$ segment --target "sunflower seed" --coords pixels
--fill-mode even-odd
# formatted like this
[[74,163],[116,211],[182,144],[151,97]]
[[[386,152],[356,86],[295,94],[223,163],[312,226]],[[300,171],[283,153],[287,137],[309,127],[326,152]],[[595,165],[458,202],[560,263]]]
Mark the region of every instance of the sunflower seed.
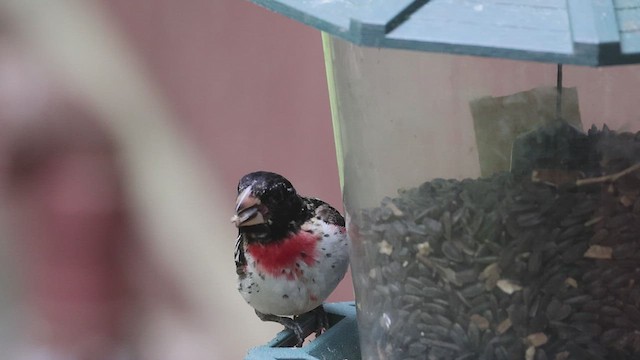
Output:
[[453,242],[449,241],[444,241],[441,248],[442,253],[450,260],[456,262],[462,262],[464,259],[463,255],[456,245],[454,245]]

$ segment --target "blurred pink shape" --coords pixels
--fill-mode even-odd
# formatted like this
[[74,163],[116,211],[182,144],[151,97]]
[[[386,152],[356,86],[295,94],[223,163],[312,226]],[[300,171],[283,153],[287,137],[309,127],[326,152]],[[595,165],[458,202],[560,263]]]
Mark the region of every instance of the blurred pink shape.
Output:
[[101,126],[89,115],[68,106],[63,106],[18,130],[9,145],[8,183],[11,196],[15,243],[21,271],[27,315],[32,321],[27,324],[26,333],[31,343],[71,359],[94,359],[113,358],[113,350],[123,338],[123,318],[127,295],[123,265],[125,247],[132,241],[127,209],[122,190],[122,179],[113,142]]

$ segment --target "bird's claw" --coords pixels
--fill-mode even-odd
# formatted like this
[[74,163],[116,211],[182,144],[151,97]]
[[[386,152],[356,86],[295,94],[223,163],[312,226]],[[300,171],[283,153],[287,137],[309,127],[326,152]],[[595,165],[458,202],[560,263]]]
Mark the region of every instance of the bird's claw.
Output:
[[325,331],[329,328],[329,322],[327,314],[324,309],[322,305],[321,305],[314,309],[313,311],[315,315],[317,328],[315,334],[317,339],[317,337],[318,337]]
[[302,347],[304,340],[304,334],[302,329],[298,322],[292,319],[287,318],[283,318],[283,320],[281,323],[285,328],[290,330],[293,332],[297,339],[296,347]]
[[284,326],[287,329],[292,331],[296,337],[297,342],[295,346],[298,347],[302,347],[305,338],[302,328],[299,323],[295,320],[287,317],[274,315],[270,314],[265,314],[255,310],[255,312],[259,318],[263,321],[270,321],[277,322]]

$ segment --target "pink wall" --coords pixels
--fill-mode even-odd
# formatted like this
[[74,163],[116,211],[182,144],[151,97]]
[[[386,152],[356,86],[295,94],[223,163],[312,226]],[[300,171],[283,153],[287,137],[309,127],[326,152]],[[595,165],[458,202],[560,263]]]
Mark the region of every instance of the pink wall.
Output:
[[336,203],[340,201],[320,33],[245,1],[230,0],[178,2],[165,0],[111,0],[104,3],[113,11],[130,40],[148,65],[153,77],[161,86],[188,132],[222,175],[229,186],[233,187],[240,176],[249,171],[262,168],[283,172],[299,187]]
[[[197,0],[185,2],[166,0],[110,0],[102,2],[112,12],[119,26],[148,67],[152,77],[161,88],[185,130],[204,154],[225,185],[226,202],[231,215],[237,181],[244,173],[260,169],[278,172],[289,178],[300,193],[318,197],[342,209],[320,33],[293,21],[245,1],[231,0]],[[351,280],[349,275],[330,299],[336,301],[353,299]]]

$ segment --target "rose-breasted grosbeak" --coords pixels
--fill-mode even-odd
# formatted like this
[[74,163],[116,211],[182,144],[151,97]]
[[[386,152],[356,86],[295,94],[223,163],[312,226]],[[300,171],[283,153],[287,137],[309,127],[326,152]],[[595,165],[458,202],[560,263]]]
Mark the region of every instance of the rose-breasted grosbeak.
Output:
[[349,263],[348,246],[344,219],[337,210],[321,200],[299,196],[290,182],[280,175],[270,172],[258,171],[246,175],[239,180],[236,213],[232,218],[239,231],[235,252],[235,259],[239,291],[247,303],[251,305],[261,320],[278,322],[295,333],[300,346],[303,340],[302,328],[295,320],[297,315],[313,311],[318,322],[317,335],[328,326],[322,303],[343,279]]

